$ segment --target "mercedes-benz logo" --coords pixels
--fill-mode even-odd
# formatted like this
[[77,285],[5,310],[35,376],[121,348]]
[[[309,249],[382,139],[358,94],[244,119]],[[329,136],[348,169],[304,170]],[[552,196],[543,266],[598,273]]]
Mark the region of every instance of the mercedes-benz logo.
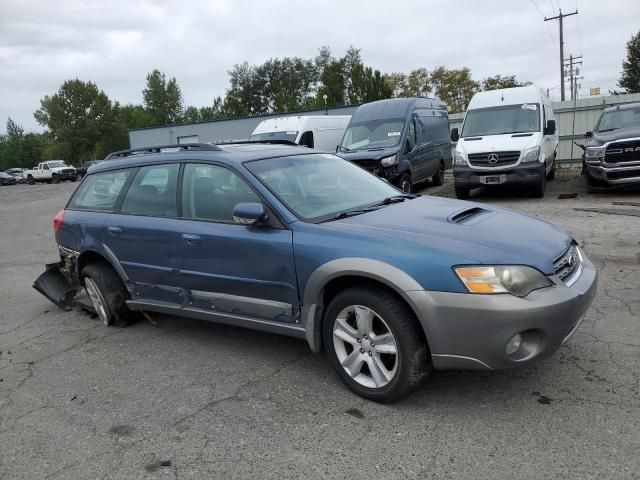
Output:
[[497,154],[493,153],[492,153],[488,155],[488,163],[492,165],[494,165],[497,163],[498,163],[499,158]]

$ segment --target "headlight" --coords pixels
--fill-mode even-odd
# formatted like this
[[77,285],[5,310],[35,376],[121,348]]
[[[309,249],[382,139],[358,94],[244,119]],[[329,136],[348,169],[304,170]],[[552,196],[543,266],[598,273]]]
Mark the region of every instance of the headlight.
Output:
[[534,290],[551,286],[553,284],[550,279],[534,268],[525,266],[467,266],[463,267],[457,267],[453,270],[464,284],[470,293],[479,294],[509,293],[519,297],[524,297]]
[[585,156],[586,160],[597,161],[599,161],[603,159],[605,155],[605,149],[601,147],[588,147],[585,152]]
[[399,164],[399,156],[398,154],[394,154],[394,155],[382,158],[380,162],[383,167],[388,167]]
[[522,155],[522,163],[529,162],[534,162],[539,160],[540,154],[540,146],[536,146],[528,149],[523,150]]
[[454,153],[454,165],[466,166],[467,164],[464,154],[460,152],[456,151]]

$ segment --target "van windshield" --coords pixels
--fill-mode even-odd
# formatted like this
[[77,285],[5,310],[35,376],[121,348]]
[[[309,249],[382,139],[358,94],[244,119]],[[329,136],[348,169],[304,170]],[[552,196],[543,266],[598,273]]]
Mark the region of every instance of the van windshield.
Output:
[[540,131],[540,119],[539,104],[533,103],[528,103],[469,110],[466,115],[463,128],[461,135],[462,138],[469,137],[536,132]]
[[279,140],[283,140],[293,142],[297,139],[298,131],[274,131],[272,132],[267,132],[255,134],[251,134],[250,141],[258,141]]
[[398,145],[400,141],[405,122],[404,119],[380,119],[359,123],[351,124],[345,133],[341,146],[341,151],[349,151],[373,149],[391,147]]

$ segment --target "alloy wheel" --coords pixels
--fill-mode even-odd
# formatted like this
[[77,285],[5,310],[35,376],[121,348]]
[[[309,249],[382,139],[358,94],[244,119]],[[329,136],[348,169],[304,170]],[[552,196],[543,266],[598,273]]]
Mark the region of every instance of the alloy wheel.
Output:
[[85,277],[84,280],[85,288],[92,304],[101,321],[106,325],[109,325],[109,315],[107,311],[106,303],[96,283],[89,277]]
[[394,377],[398,368],[398,348],[396,340],[391,330],[382,317],[368,307],[357,305],[353,305],[345,308],[340,312],[334,322],[333,329],[333,339],[334,347],[338,360],[348,375],[360,385],[370,388],[380,388],[386,386]]

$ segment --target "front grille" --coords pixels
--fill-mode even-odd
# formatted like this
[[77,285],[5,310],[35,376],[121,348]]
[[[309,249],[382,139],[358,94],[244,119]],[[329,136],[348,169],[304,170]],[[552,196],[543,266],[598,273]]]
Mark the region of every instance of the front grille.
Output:
[[556,276],[565,283],[580,267],[582,261],[576,245],[575,244],[570,246],[567,250],[554,261],[554,268]]
[[620,163],[636,161],[640,161],[640,140],[635,140],[631,141],[626,141],[611,143],[607,148],[605,152],[605,157],[604,159],[606,163]]
[[355,164],[371,172],[372,172],[379,169],[380,165],[379,160],[367,159],[363,160],[356,160],[352,162],[355,163]]
[[607,179],[612,180],[616,180],[634,178],[640,178],[640,169],[633,169],[635,170],[630,170],[608,171],[606,174]]
[[71,168],[66,168],[68,169],[63,169],[62,168],[61,173],[66,174],[72,174],[76,171],[75,170]]
[[501,167],[516,164],[520,156],[520,151],[505,151],[503,152],[490,152],[470,154],[468,155],[469,161],[472,166],[485,167]]

